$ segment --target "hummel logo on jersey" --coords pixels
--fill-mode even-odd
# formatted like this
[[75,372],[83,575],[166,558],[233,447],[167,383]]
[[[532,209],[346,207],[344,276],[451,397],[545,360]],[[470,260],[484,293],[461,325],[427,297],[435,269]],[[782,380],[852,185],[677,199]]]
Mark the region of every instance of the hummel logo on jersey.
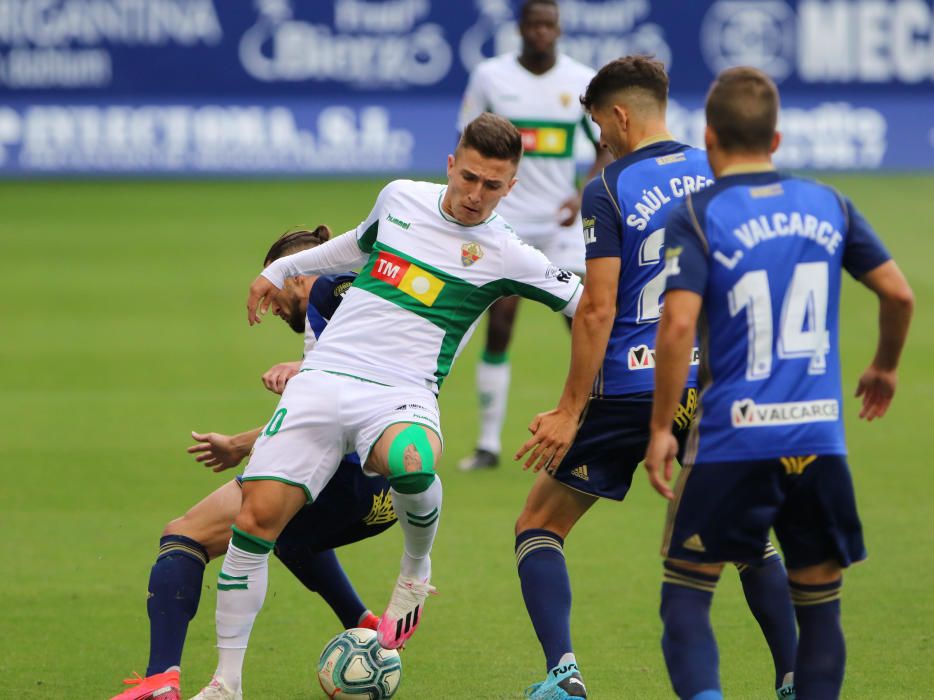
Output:
[[699,535],[697,534],[693,534],[682,543],[682,547],[689,550],[699,552],[705,552],[706,550],[704,545]]
[[585,481],[589,481],[588,466],[585,464],[571,470],[571,474],[576,477],[580,479]]
[[406,230],[410,229],[410,223],[403,221],[397,218],[392,215],[387,213],[387,220],[392,223]]
[[[645,344],[628,349],[628,369],[632,370],[655,369],[655,349],[650,349]],[[690,365],[699,365],[699,347],[693,347]]]
[[731,409],[731,420],[734,428],[762,427],[817,422],[831,422],[839,419],[839,405],[837,399],[818,399],[809,401],[765,404],[758,404],[752,399],[744,399],[733,402]]
[[398,406],[394,409],[395,411],[414,410],[420,410],[426,412],[429,410],[423,406],[416,404],[403,404]]

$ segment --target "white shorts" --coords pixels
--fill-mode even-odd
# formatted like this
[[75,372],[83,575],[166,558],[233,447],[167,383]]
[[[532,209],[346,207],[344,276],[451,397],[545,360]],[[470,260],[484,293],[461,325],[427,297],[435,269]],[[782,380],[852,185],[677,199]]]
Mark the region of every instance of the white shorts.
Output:
[[315,499],[336,471],[343,455],[355,451],[364,465],[373,446],[388,426],[398,423],[420,424],[441,436],[438,401],[431,391],[414,387],[393,387],[349,376],[316,370],[305,370],[290,379],[273,416],[255,443],[243,480],[277,480],[304,488],[310,503]]
[[581,275],[585,273],[585,246],[581,221],[579,216],[575,224],[566,227],[556,224],[546,227],[541,224],[526,227],[516,226],[516,232],[524,242],[542,251],[551,262],[559,267]]

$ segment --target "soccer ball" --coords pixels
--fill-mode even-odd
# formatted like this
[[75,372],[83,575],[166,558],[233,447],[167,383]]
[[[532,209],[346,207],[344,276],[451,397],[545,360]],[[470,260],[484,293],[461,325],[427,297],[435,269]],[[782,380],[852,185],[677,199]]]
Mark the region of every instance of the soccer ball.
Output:
[[391,698],[399,687],[402,672],[400,656],[397,651],[382,648],[378,643],[376,632],[370,629],[356,628],[344,631],[331,639],[322,651],[318,664],[318,678],[322,688],[330,699],[355,699],[381,700]]

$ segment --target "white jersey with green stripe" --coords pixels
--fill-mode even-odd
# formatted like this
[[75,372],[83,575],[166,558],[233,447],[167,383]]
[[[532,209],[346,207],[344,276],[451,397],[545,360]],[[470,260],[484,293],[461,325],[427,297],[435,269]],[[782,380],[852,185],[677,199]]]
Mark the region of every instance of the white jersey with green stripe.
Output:
[[596,142],[595,129],[579,101],[595,71],[564,54],[558,54],[556,64],[543,75],[533,74],[520,64],[516,52],[484,60],[472,72],[464,95],[457,126],[459,133],[482,112],[492,112],[508,119],[521,131],[524,151],[517,175],[518,183],[499,206],[498,211],[516,226],[521,236],[533,235],[539,230],[552,231],[559,221],[559,206],[576,193],[574,147],[577,127],[585,128],[589,140]]
[[442,210],[441,203],[446,187],[435,183],[397,180],[384,187],[368,217],[349,236],[355,236],[360,250],[369,258],[312,351],[304,358],[303,369],[325,370],[392,385],[414,385],[437,391],[483,312],[500,297],[516,295],[543,303],[552,309],[572,316],[582,291],[580,278],[553,265],[540,251],[521,242],[509,224],[498,213],[474,227],[461,225]]

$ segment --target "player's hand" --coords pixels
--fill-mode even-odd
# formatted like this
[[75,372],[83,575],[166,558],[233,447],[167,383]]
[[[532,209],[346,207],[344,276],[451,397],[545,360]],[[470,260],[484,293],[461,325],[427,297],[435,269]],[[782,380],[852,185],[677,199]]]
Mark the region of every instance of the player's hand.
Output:
[[192,431],[191,436],[197,443],[187,448],[187,453],[195,455],[195,461],[203,463],[207,467],[211,467],[214,472],[218,472],[235,467],[245,458],[248,452],[235,444],[231,436],[211,432],[203,434]]
[[579,418],[562,409],[555,409],[544,413],[538,414],[529,426],[532,436],[517,452],[514,457],[516,461],[520,460],[531,451],[523,467],[537,472],[543,468],[550,473],[559,466],[576,436],[578,430]]
[[893,370],[881,370],[871,366],[860,377],[855,394],[856,397],[862,397],[862,406],[858,418],[870,421],[876,418],[880,418],[884,416],[891,402],[895,392],[897,383],[897,373]]
[[278,363],[262,374],[262,381],[265,387],[272,392],[278,394],[282,394],[287,383],[292,377],[299,373],[301,365],[301,361]]
[[670,431],[664,432],[653,432],[647,449],[644,461],[650,482],[655,490],[669,501],[673,499],[673,492],[669,485],[672,479],[673,463],[678,451],[678,441]]
[[251,326],[261,322],[261,316],[266,314],[278,289],[273,283],[261,275],[259,275],[250,286],[247,303],[248,321]]
[[559,208],[560,225],[566,227],[573,225],[581,208],[581,197],[576,194],[563,202]]

